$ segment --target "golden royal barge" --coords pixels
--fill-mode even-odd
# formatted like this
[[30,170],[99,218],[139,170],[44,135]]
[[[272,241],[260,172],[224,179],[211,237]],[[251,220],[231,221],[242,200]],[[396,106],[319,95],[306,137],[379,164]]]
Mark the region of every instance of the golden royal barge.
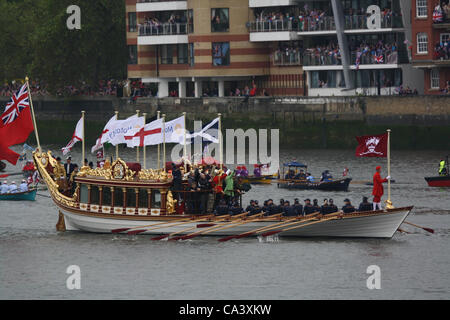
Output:
[[47,185],[52,199],[58,208],[59,218],[56,226],[58,231],[74,230],[101,233],[118,233],[164,235],[153,239],[186,239],[201,235],[226,236],[225,240],[252,235],[267,235],[279,232],[283,236],[306,237],[358,237],[391,238],[410,212],[413,207],[394,208],[381,211],[362,212],[350,214],[339,213],[325,216],[314,214],[302,217],[285,217],[278,215],[265,217],[261,214],[249,216],[245,213],[237,216],[222,216],[190,214],[178,211],[170,189],[172,185],[172,176],[162,170],[143,169],[136,172],[130,169],[122,159],[117,159],[107,168],[95,168],[83,167],[75,178],[76,187],[73,195],[66,195],[60,189],[53,176],[53,169],[57,164],[50,151],[46,153],[35,152],[33,156],[37,169]]

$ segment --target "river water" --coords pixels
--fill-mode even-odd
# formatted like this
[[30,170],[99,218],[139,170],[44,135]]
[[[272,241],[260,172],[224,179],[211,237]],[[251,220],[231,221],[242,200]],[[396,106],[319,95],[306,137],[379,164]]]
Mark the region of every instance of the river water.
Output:
[[[394,151],[392,152],[391,175],[395,181],[392,185],[392,198],[394,206],[415,205],[409,222],[435,229],[434,235],[405,224],[401,227],[411,234],[396,233],[392,239],[287,239],[282,237],[266,239],[247,238],[221,243],[214,237],[196,238],[181,242],[151,241],[148,236],[104,235],[76,232],[58,233],[55,229],[57,209],[47,195],[47,191],[40,191],[35,202],[0,202],[0,299],[280,299],[450,299],[450,190],[428,187],[423,177],[436,175],[438,163],[443,154],[436,151]],[[295,160],[309,164],[308,170],[317,177],[324,169],[330,169],[335,177],[340,176],[345,166],[353,179],[349,192],[315,192],[278,189],[276,184],[256,186],[243,198],[245,206],[250,199],[257,199],[261,204],[266,198],[294,200],[333,198],[336,205],[341,206],[344,198],[350,198],[357,206],[363,195],[370,196],[372,188],[362,182],[371,179],[377,164],[386,167],[386,159],[356,158],[353,151],[311,150],[280,150],[280,162]],[[70,275],[66,272],[70,265],[78,265],[81,272],[81,290],[69,290],[65,283]],[[370,275],[366,268],[374,264],[380,268],[381,289],[369,290],[366,283]],[[127,160],[133,160],[136,151],[129,151],[120,155]],[[152,148],[148,164],[155,164],[155,157]],[[7,172],[16,172],[21,168],[8,165]],[[75,151],[72,155],[74,160],[79,163],[80,154]]]

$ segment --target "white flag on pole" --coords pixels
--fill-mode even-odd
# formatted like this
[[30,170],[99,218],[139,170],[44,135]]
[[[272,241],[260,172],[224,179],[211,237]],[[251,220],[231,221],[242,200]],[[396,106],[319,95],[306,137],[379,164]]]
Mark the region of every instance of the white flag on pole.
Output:
[[146,124],[143,128],[130,130],[124,137],[127,142],[127,146],[132,148],[137,146],[141,147],[149,145],[155,145],[160,143],[160,138],[162,133],[163,123],[163,119],[161,118]]
[[136,114],[124,120],[113,120],[109,128],[109,131],[102,136],[101,143],[108,142],[115,146],[115,145],[128,142],[125,139],[125,135],[128,135],[131,130],[140,130],[145,125],[145,121],[144,117],[138,117]]
[[78,122],[77,124],[74,132],[71,139],[67,145],[61,149],[63,153],[63,155],[66,155],[78,141],[82,141],[83,137],[83,116]]
[[94,152],[100,149],[103,148],[103,143],[101,142],[103,135],[105,135],[110,129],[110,127],[115,120],[116,120],[116,116],[114,115],[107,123],[104,128],[100,136],[96,141],[96,143],[91,149],[91,153],[96,153]]

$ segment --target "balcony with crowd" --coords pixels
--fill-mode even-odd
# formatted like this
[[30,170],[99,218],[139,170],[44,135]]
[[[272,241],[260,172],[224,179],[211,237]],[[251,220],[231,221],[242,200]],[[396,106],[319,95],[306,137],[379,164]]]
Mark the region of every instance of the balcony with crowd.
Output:
[[150,16],[145,16],[143,23],[138,24],[139,36],[150,36],[167,35],[171,35],[186,34],[192,32],[192,19],[189,18],[186,11],[177,11],[175,12],[159,12]]

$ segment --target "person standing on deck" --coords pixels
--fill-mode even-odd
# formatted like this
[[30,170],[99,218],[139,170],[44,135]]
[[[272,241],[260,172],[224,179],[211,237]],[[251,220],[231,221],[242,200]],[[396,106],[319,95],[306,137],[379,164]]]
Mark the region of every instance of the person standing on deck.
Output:
[[447,172],[446,165],[446,161],[441,159],[439,165],[439,175],[442,176],[449,174]]
[[382,210],[381,203],[381,197],[383,196],[384,192],[383,186],[382,183],[387,182],[390,178],[390,176],[388,176],[384,179],[382,179],[380,174],[381,172],[381,166],[376,166],[376,171],[373,177],[373,188],[372,195],[374,196],[373,201],[373,210]]

